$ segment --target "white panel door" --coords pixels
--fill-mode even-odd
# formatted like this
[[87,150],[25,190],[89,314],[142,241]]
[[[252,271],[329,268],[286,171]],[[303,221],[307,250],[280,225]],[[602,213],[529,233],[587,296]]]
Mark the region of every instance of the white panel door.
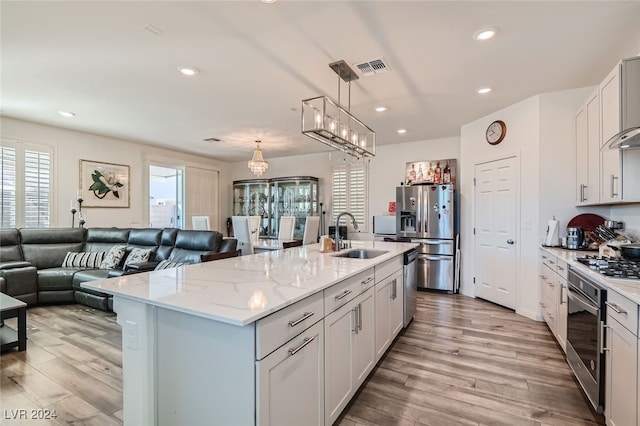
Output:
[[517,160],[514,156],[496,161],[475,165],[475,201],[474,205],[475,227],[475,292],[476,296],[512,309],[516,308],[516,237],[517,227],[518,183]]

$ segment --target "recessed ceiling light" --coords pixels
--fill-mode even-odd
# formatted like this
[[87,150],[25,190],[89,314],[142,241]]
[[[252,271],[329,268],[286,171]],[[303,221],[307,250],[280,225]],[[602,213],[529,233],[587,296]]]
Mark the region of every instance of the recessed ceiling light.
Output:
[[478,31],[474,33],[473,38],[474,40],[479,41],[485,41],[491,39],[495,37],[498,31],[498,28],[492,27],[494,28],[485,28]]
[[72,118],[76,116],[76,114],[72,112],[64,111],[58,111],[58,113],[62,116],[66,118]]
[[480,94],[485,94],[490,92],[493,90],[489,87],[485,87],[478,89],[477,93]]
[[200,72],[195,68],[183,67],[178,67],[179,72],[186,76],[194,76]]
[[263,3],[270,4],[274,3],[278,0],[261,0]]
[[380,106],[375,108],[375,111],[379,112],[383,112],[387,110],[387,108],[383,106]]
[[405,129],[398,129],[397,132],[399,134],[404,134],[408,131]]

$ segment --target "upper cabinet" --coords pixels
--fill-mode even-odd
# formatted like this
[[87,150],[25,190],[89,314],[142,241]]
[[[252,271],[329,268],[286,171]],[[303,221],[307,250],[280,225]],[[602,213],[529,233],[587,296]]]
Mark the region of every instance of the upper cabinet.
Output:
[[576,141],[577,181],[577,193],[576,195],[577,205],[584,205],[597,204],[599,200],[600,185],[599,181],[600,177],[599,173],[600,167],[600,115],[599,92],[597,88],[587,99],[577,112],[575,120]]
[[[620,61],[578,110],[575,117],[576,135],[576,205],[586,205],[632,203],[640,202],[640,149],[622,150],[609,148],[605,146],[609,139],[634,123],[629,123],[630,114],[629,109],[630,99],[625,94],[626,87],[640,87],[640,56]],[[636,121],[640,121],[640,117],[636,117]],[[631,112],[633,116],[638,114]]]

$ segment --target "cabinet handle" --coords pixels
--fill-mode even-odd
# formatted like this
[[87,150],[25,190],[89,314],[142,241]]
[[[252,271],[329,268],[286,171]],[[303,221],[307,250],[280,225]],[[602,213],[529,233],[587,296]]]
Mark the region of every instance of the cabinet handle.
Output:
[[605,326],[604,321],[600,321],[600,334],[601,338],[600,345],[600,352],[601,354],[605,352],[606,351],[610,351],[610,348],[606,348],[605,345],[605,328],[609,328],[611,327],[606,325]]
[[540,306],[543,308],[546,308],[546,304],[542,302],[540,302]]
[[615,193],[615,186],[616,188],[615,182],[618,178],[617,176],[613,175],[611,175],[611,198],[616,197],[619,195],[616,191]]
[[627,315],[628,312],[620,307],[620,306],[614,303],[606,301],[605,304],[618,314],[625,315]]
[[375,278],[371,277],[369,277],[366,279],[361,281],[361,284],[367,284],[373,280]]
[[294,355],[303,348],[310,343],[317,337],[315,336],[314,336],[310,338],[309,337],[305,338],[304,339],[302,343],[297,347],[288,349],[290,356]]
[[583,202],[587,201],[587,199],[585,196],[585,190],[587,187],[587,185],[581,184],[580,187],[580,201]]
[[565,303],[563,295],[565,287],[564,284],[561,284],[560,291],[560,303],[561,305]]
[[397,279],[394,279],[392,282],[392,288],[391,299],[394,300],[396,299],[397,295]]
[[302,317],[296,320],[289,321],[289,323],[288,323],[290,327],[294,327],[314,315],[314,313],[312,312],[305,312]]
[[551,283],[548,283],[549,287],[554,288],[555,288],[555,284]]
[[562,267],[558,265],[559,266],[557,266],[559,270],[563,271],[566,269]]
[[358,305],[358,329],[361,330],[362,330],[362,306],[360,302]]
[[355,314],[355,322],[353,332],[354,330],[355,334],[358,334],[359,327],[359,323],[360,313],[359,315],[360,308],[360,304],[359,304],[355,306],[356,307],[352,310]]
[[336,300],[340,300],[342,299],[351,293],[353,292],[350,290],[345,290],[343,293],[335,297]]

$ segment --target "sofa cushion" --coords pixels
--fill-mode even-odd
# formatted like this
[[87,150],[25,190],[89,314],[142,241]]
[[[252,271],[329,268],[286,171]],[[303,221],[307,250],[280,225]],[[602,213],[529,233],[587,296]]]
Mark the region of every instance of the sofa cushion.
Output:
[[109,251],[114,245],[126,245],[128,242],[130,232],[130,228],[89,228],[87,231],[86,241],[84,251]]
[[90,290],[81,287],[81,283],[91,281],[95,281],[105,279],[109,277],[110,270],[106,269],[92,269],[86,270],[79,271],[74,274],[72,284],[74,289],[79,290],[86,291]]
[[200,255],[209,252],[218,252],[222,242],[222,234],[213,231],[180,230],[177,235],[175,245],[169,257],[169,261],[187,263],[196,263],[200,262]]
[[55,268],[50,268],[39,270],[37,272],[38,281],[37,286],[39,291],[46,290],[69,290],[73,289],[72,284],[73,277],[75,273],[81,270],[81,268],[66,268],[59,267]]
[[178,267],[184,265],[184,263],[177,262],[173,262],[168,260],[161,260],[155,268],[155,270],[161,270]]
[[176,238],[179,230],[176,228],[164,228],[162,232],[161,243],[157,250],[153,259],[156,263],[162,260],[168,259],[175,244]]
[[149,249],[133,248],[127,257],[125,261],[122,269],[126,269],[129,264],[145,262],[149,260],[151,254],[151,250]]
[[78,252],[83,251],[84,242],[86,233],[86,228],[21,228],[19,230],[24,260],[28,261],[39,270],[61,266],[68,251],[69,252]]
[[20,238],[18,230],[14,228],[9,228],[5,229],[0,229],[0,259],[2,262],[15,261],[19,261],[23,260],[23,257],[20,245]]
[[116,245],[111,248],[104,258],[100,265],[100,269],[114,269],[118,267],[122,260],[125,254],[126,250],[126,246],[122,245]]
[[106,255],[106,252],[68,252],[63,262],[62,267],[74,267],[81,268],[79,267],[90,268],[99,268]]

